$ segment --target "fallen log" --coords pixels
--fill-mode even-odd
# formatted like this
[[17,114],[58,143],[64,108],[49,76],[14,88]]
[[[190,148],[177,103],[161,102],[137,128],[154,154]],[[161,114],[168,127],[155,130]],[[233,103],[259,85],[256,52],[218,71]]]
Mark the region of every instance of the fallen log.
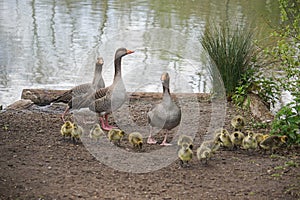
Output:
[[21,99],[27,99],[31,100],[34,104],[41,106],[47,105],[51,104],[51,102],[60,96],[68,90],[57,90],[39,89],[23,89],[21,97]]
[[24,110],[28,108],[32,105],[34,104],[31,100],[27,99],[22,99],[20,100],[19,100],[11,104],[4,109],[7,110]]
[[[35,104],[41,106],[49,105],[53,101],[59,97],[67,91],[68,90],[58,90],[38,89],[23,89],[21,96],[21,99],[26,99],[30,100]],[[131,100],[146,99],[159,99],[163,98],[161,93],[153,92],[128,92],[128,95]],[[173,92],[172,96],[175,100],[179,98],[193,98],[197,97],[198,100],[206,101],[210,99],[210,94],[204,93],[178,93],[174,94]]]

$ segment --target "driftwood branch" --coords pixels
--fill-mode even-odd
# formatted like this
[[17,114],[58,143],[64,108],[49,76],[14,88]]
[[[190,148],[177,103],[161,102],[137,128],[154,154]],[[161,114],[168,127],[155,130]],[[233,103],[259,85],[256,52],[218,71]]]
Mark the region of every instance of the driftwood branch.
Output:
[[[50,105],[52,101],[56,99],[66,92],[68,90],[59,90],[37,89],[23,89],[21,97],[22,100],[17,101],[12,105],[8,108],[15,109],[19,109],[26,108],[33,104],[40,105],[38,106]],[[254,116],[263,121],[269,121],[273,119],[273,116],[267,108],[261,101],[258,96],[254,95],[249,95],[250,103],[249,107]],[[188,99],[196,99],[199,101],[210,101],[210,94],[204,93],[172,93],[172,98],[176,101],[181,98]],[[162,93],[152,92],[136,92],[132,93],[128,93],[130,100],[143,100],[147,99],[154,100],[158,100],[162,98]]]
[[[56,99],[68,90],[57,90],[37,89],[23,89],[21,97],[21,99],[26,99],[31,100],[34,104],[42,106],[51,104],[52,101]],[[133,93],[128,93],[128,95],[131,100],[146,99],[159,99],[163,98],[161,93],[151,92],[135,92]],[[172,96],[175,100],[182,97],[187,98],[192,98],[197,97],[199,101],[200,100],[207,100],[211,97],[210,96],[209,94],[197,93],[198,94],[190,93],[175,93],[177,94],[172,94]]]
[[67,90],[56,90],[38,89],[23,89],[21,97],[21,99],[28,99],[32,101],[33,103],[41,106],[45,105],[49,105],[52,101],[62,95]]

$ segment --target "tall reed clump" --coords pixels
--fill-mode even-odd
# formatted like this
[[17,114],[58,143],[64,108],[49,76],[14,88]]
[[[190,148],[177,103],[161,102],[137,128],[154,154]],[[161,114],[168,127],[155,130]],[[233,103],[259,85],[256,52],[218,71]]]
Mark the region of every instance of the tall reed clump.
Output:
[[204,33],[200,41],[201,41],[202,46],[207,52],[211,59],[215,64],[223,80],[224,85],[226,92],[227,98],[230,99],[234,93],[237,86],[242,76],[246,71],[249,67],[254,48],[252,41],[253,37],[253,33],[250,29],[238,27],[234,28],[224,25],[218,27],[210,25],[207,25]]

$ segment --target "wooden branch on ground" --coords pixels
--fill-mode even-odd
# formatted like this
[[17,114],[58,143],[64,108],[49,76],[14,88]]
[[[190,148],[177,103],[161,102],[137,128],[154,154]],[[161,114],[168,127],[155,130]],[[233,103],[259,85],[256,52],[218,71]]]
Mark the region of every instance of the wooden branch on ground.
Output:
[[48,105],[55,99],[57,98],[67,91],[68,90],[56,90],[38,89],[23,89],[21,97],[21,99],[28,99],[32,101],[33,103],[41,106]]
[[[38,89],[23,89],[21,97],[21,99],[27,99],[31,100],[34,104],[41,106],[47,105],[51,104],[51,102],[59,97],[67,91],[68,90],[58,90]],[[153,92],[128,92],[129,97],[131,100],[146,99],[159,99],[163,98],[161,93]],[[210,98],[210,94],[200,93],[178,93],[174,94],[173,92],[172,96],[175,100],[182,97],[187,98],[192,98],[197,97],[199,101],[200,100],[209,100]]]

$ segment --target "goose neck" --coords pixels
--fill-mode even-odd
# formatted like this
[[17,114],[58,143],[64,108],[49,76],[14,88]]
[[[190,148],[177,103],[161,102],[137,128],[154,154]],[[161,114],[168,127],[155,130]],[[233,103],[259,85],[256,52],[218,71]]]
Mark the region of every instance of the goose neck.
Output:
[[121,57],[119,58],[115,58],[114,63],[115,67],[115,71],[114,80],[117,80],[121,78]]
[[163,87],[163,99],[169,99],[170,97],[170,91],[168,87]]
[[98,81],[102,79],[102,65],[98,64],[96,64],[95,68],[93,81],[92,84],[95,85],[99,82]]

